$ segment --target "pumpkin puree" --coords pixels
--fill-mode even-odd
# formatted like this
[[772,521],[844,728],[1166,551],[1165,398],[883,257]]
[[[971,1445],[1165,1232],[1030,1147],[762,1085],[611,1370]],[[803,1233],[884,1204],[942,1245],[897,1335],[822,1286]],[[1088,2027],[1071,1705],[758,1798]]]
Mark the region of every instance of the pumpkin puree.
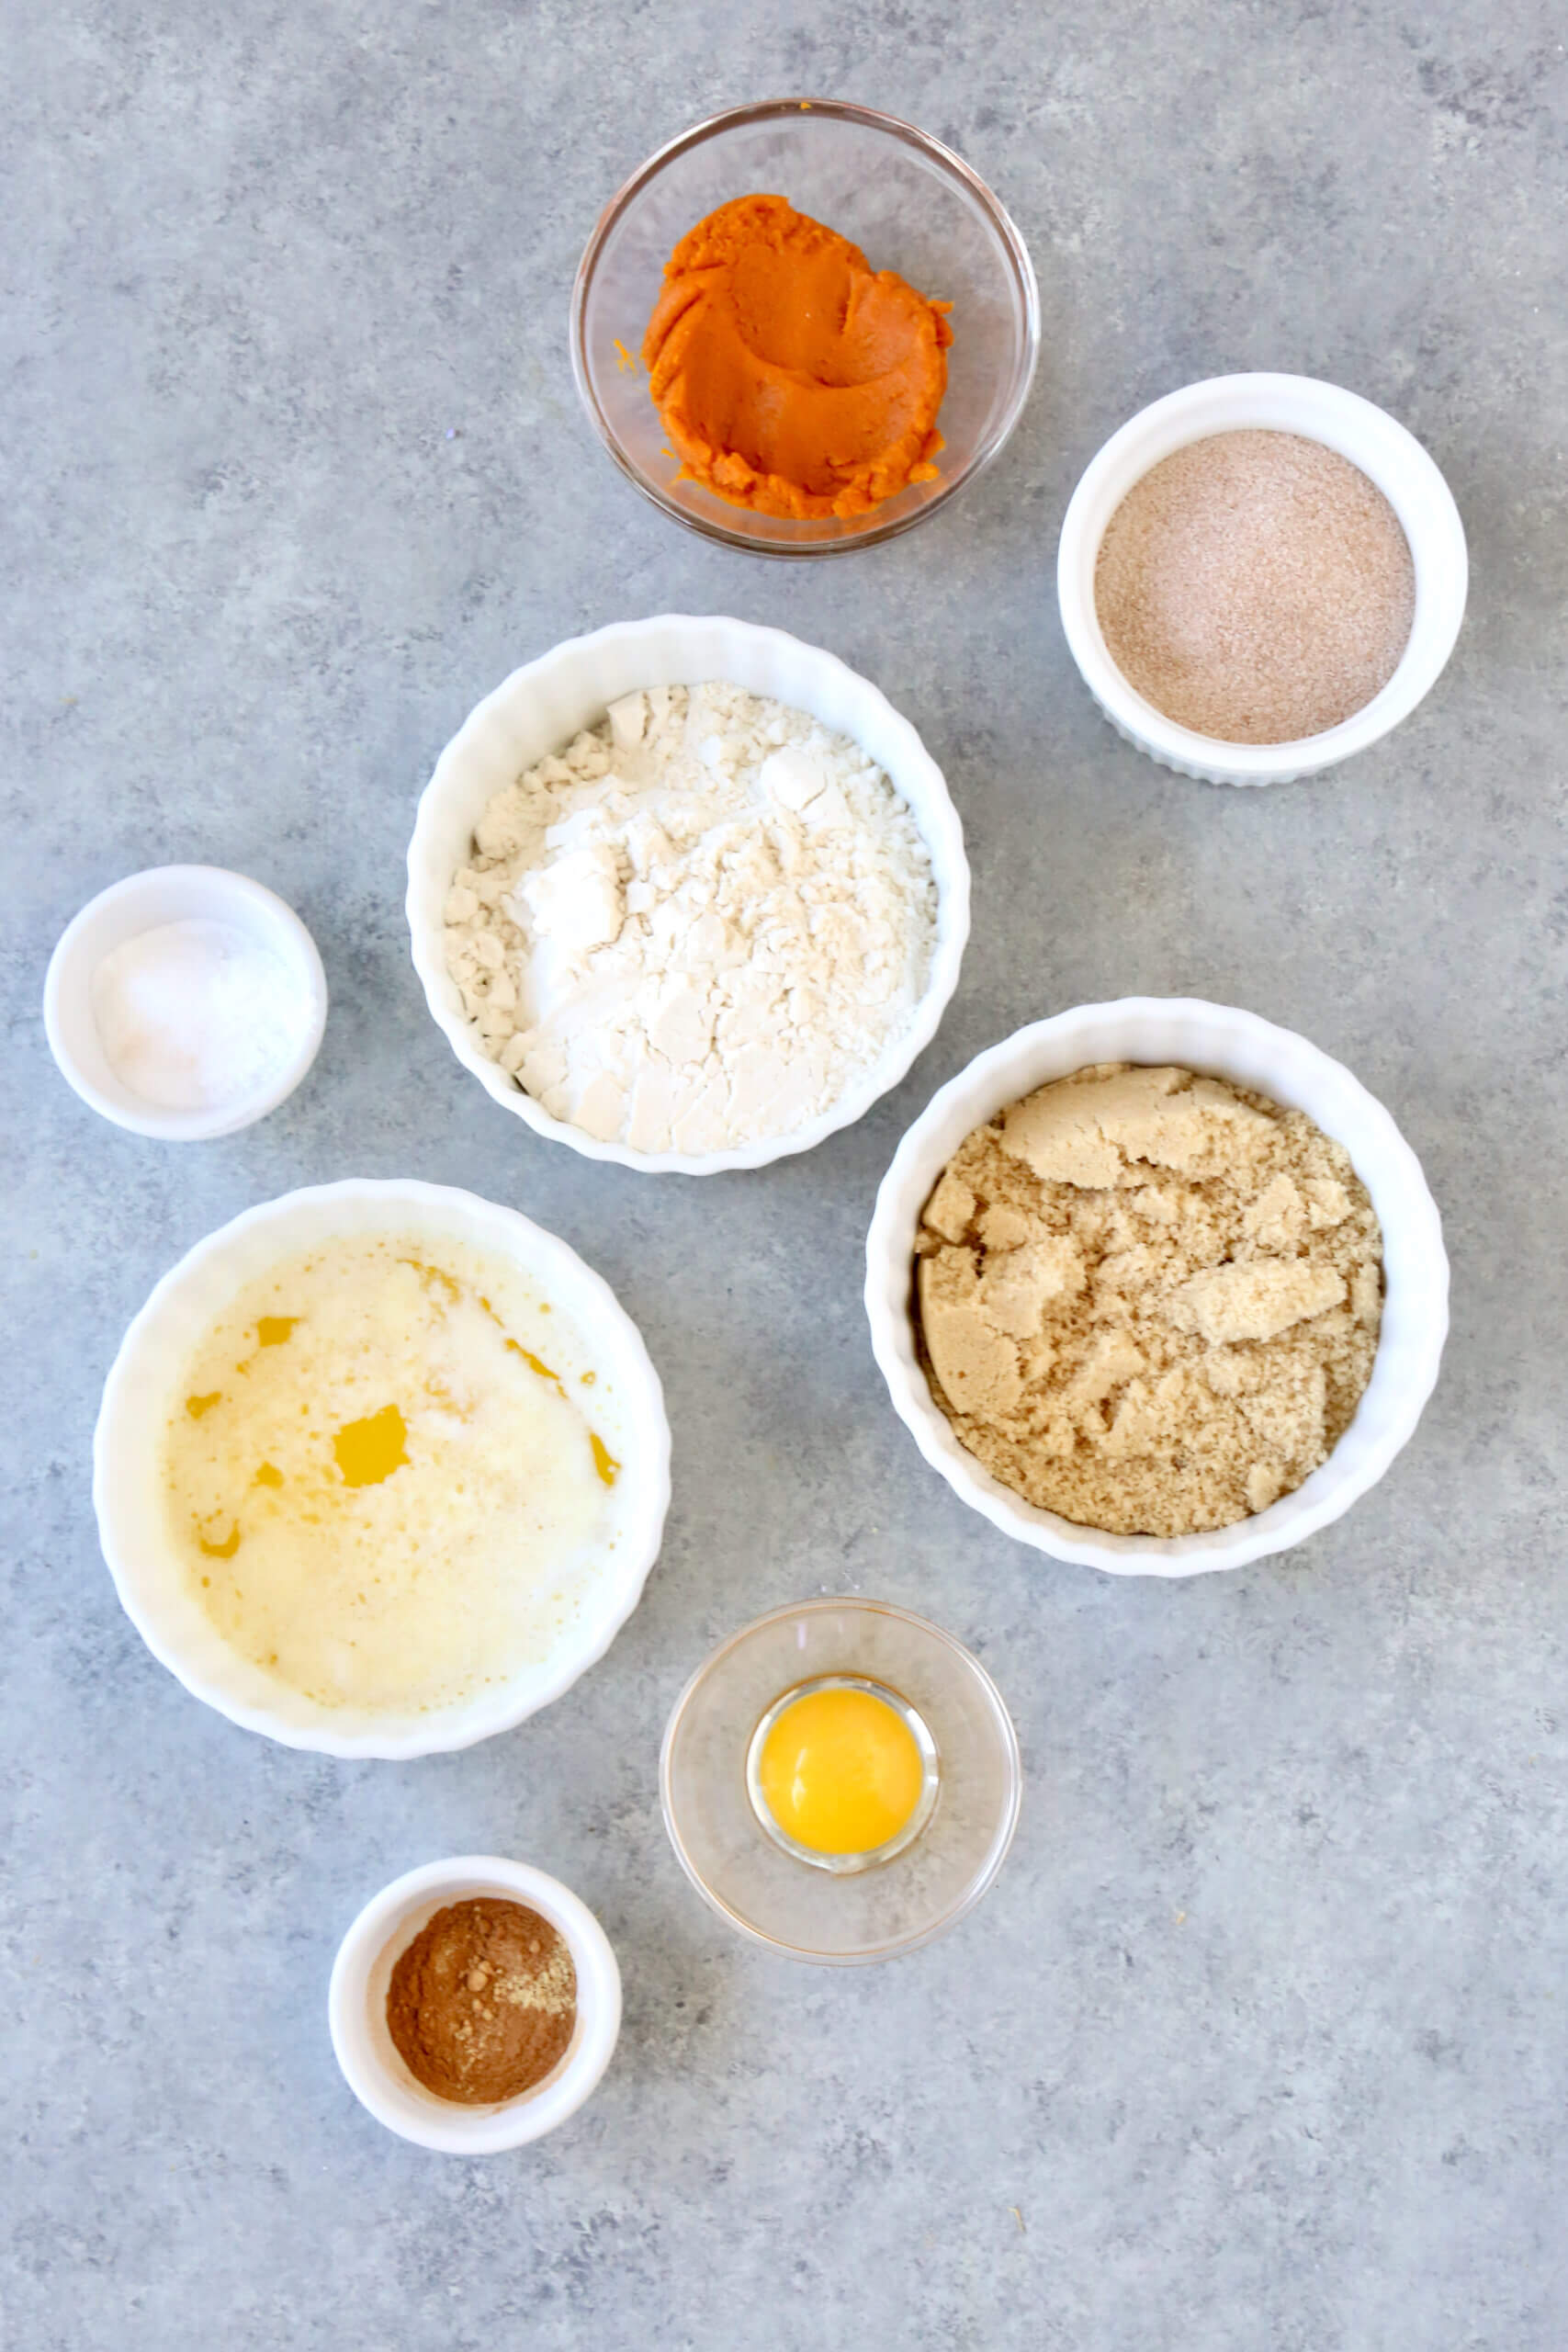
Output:
[[860,515],[913,482],[935,479],[931,458],[944,445],[934,423],[946,390],[950,303],[927,300],[893,271],[873,273],[858,246],[776,196],[752,194],[719,207],[680,241],[664,270],[664,286],[642,345],[653,397],[682,473],[730,502],[766,514],[802,518]]

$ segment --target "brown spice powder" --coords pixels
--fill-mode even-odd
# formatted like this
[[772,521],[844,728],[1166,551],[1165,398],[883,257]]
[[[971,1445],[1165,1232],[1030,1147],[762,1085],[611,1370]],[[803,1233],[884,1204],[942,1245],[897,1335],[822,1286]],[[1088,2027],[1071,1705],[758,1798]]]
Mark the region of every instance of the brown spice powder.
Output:
[[400,1955],[391,1973],[386,2016],[392,2041],[418,2081],[435,2096],[459,2104],[491,2104],[517,2097],[543,2080],[557,2064],[571,2040],[576,2013],[576,1979],[570,1949],[554,1926],[525,1905],[484,1896],[440,1909]]
[[1177,1069],[1099,1065],[1039,1090],[970,1135],[950,1162],[923,1212],[916,1247],[920,1333],[931,1392],[966,1449],[1026,1500],[1095,1530],[1167,1537],[1233,1524],[1301,1485],[1344,1433],[1372,1371],[1382,1315],[1381,1236],[1375,1211],[1344,1149],[1303,1114],[1219,1080]]
[[1265,430],[1238,430],[1207,436],[1176,451],[1137,481],[1111,519],[1098,555],[1095,587],[1097,610],[1110,655],[1131,684],[1169,719],[1218,741],[1263,744],[1301,740],[1338,724],[1366,706],[1393,674],[1408,641],[1414,612],[1414,567],[1404,533],[1389,502],[1365,474],[1337,452],[1307,437]]

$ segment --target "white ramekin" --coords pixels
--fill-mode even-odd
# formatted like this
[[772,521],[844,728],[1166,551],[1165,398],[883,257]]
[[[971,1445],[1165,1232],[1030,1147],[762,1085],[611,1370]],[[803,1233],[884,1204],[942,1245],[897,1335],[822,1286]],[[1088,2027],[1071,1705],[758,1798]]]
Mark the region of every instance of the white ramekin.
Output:
[[[1468,561],[1464,528],[1450,490],[1432,458],[1403,424],[1359,395],[1315,379],[1256,372],[1207,379],[1168,395],[1136,414],[1104,445],[1082,476],[1066,510],[1059,544],[1057,575],[1060,613],[1069,649],[1098,706],[1117,731],[1159,763],[1200,780],[1243,785],[1279,783],[1324,770],[1374,743],[1408,717],[1441,674],[1459,632],[1467,596]],[[1168,719],[1130,684],[1108,652],[1095,603],[1095,571],[1104,530],[1129,492],[1153,467],[1188,443],[1236,429],[1269,429],[1311,438],[1340,453],[1375,482],[1394,508],[1409,544],[1415,567],[1415,614],[1408,645],[1392,678],[1371,701],[1339,725],[1310,738],[1268,745],[1232,744],[1197,733]]]
[[[246,1212],[196,1246],[158,1284],[129,1329],[107,1380],[94,1444],[94,1500],[101,1545],[123,1605],[153,1654],[192,1693],[236,1723],[287,1745],[342,1757],[401,1758],[466,1747],[513,1726],[555,1700],[604,1653],[637,1603],[659,1549],[670,1495],[670,1432],[659,1378],[637,1330],[605,1283],[563,1242],[515,1212],[460,1190],[412,1181],[351,1180],[294,1192]],[[168,1540],[159,1469],[166,1418],[192,1351],[240,1287],[278,1262],[327,1238],[412,1227],[502,1255],[523,1268],[575,1327],[599,1375],[596,1396],[616,1396],[617,1545],[573,1624],[550,1656],[462,1704],[400,1718],[324,1708],[271,1679],[230,1646],[201,1607]]]
[[[969,877],[960,821],[941,773],[912,727],[872,684],[833,656],[773,628],[726,618],[664,616],[611,626],[562,644],[513,673],[478,706],[443,752],[422,797],[408,856],[407,910],[414,961],[431,1012],[458,1057],[498,1102],[539,1132],[587,1156],[647,1172],[700,1174],[754,1168],[810,1148],[858,1118],[901,1080],[932,1036],[955,988],[969,926]],[[444,909],[454,874],[470,857],[474,827],[491,797],[536,762],[603,717],[608,702],[642,686],[697,684],[720,679],[807,711],[862,746],[908,803],[929,849],[938,899],[937,934],[928,984],[911,1025],[829,1113],[785,1136],[744,1148],[700,1155],[645,1152],[598,1138],[555,1118],[480,1048],[446,963]]]
[[[1417,1160],[1387,1112],[1347,1069],[1298,1035],[1247,1012],[1197,1001],[1134,999],[1077,1008],[1024,1028],[977,1057],[941,1091],[906,1135],[881,1186],[867,1239],[866,1302],[874,1351],[897,1410],[926,1459],[964,1500],[1009,1534],[1057,1558],[1116,1573],[1182,1576],[1238,1566],[1292,1547],[1340,1516],[1382,1476],[1412,1433],[1437,1379],[1448,1323],[1449,1276],[1439,1217]],[[1383,1240],[1384,1308],[1372,1376],[1353,1420],[1328,1459],[1302,1487],[1260,1513],[1216,1532],[1170,1539],[1098,1532],[1030,1504],[992,1476],[959,1442],[918,1363],[911,1315],[914,1247],[920,1212],[952,1154],[973,1129],[1042,1084],[1106,1060],[1182,1067],[1226,1079],[1305,1113],[1346,1148],[1379,1216]]]
[[[313,1063],[323,1035],[328,1002],[325,975],[314,940],[293,910],[268,888],[230,870],[202,865],[174,865],[139,872],[105,889],[77,913],[56,945],[45,978],[44,1015],[48,1041],[57,1066],[79,1097],[106,1118],[136,1134],[165,1141],[203,1140],[235,1132],[267,1115],[297,1088]],[[147,1102],[118,1079],[105,1052],[93,1010],[91,982],[101,961],[132,938],[164,924],[192,920],[216,921],[236,927],[277,956],[297,980],[301,1015],[288,1059],[265,1083],[205,1110],[173,1110]]]
[[[592,2094],[609,2064],[619,2033],[623,2003],[617,1962],[601,1926],[581,1900],[556,1879],[528,1865],[498,1857],[468,1856],[430,1864],[408,1872],[376,1895],[354,1921],[337,1953],[329,1988],[329,2023],[334,2052],[349,2087],[372,2116],[400,2137],[441,2153],[471,2155],[498,2152],[537,2140],[570,2118]],[[506,2102],[470,2107],[439,2098],[421,2086],[400,2055],[388,2029],[385,2007],[392,1971],[402,1953],[437,1911],[456,1902],[485,1897],[518,1901],[550,1921],[570,1948],[577,1978],[577,2016],[571,2041],[553,2073],[534,2089]]]

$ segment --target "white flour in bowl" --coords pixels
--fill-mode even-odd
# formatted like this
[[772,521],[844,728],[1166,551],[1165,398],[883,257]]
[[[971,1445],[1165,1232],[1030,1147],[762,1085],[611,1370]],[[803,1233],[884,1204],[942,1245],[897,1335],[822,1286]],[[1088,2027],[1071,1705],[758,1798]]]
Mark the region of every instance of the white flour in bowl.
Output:
[[556,1118],[637,1149],[705,1154],[782,1136],[826,1114],[904,1033],[924,992],[935,937],[936,895],[928,853],[911,812],[860,747],[804,713],[724,683],[634,692],[613,704],[606,718],[493,797],[476,828],[472,863],[457,874],[446,907],[447,964],[483,1048]]

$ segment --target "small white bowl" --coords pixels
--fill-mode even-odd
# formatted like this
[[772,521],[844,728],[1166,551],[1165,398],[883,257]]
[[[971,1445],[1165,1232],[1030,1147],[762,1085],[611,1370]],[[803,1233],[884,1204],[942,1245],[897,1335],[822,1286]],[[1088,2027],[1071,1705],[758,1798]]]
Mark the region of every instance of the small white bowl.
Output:
[[[1105,444],[1085,471],[1068,505],[1059,542],[1057,581],[1062,623],[1072,655],[1100,711],[1120,734],[1161,764],[1199,780],[1247,786],[1287,781],[1328,768],[1378,741],[1408,717],[1436,682],[1451,652],[1463,616],[1469,581],[1464,529],[1450,490],[1434,461],[1407,430],[1372,402],[1325,381],[1283,374],[1256,373],[1207,379],[1168,395],[1135,415]],[[1137,481],[1175,450],[1199,439],[1238,429],[1265,429],[1301,435],[1337,450],[1371,480],[1392,504],[1408,540],[1415,569],[1415,613],[1408,644],[1392,677],[1369,704],[1338,725],[1313,737],[1274,744],[1237,744],[1208,737],[1171,721],[1131,685],[1108,651],[1095,604],[1095,572],[1100,544],[1111,519]]]
[[[933,1035],[955,988],[969,926],[969,876],[960,821],[941,773],[912,727],[871,684],[834,657],[778,630],[730,619],[665,616],[612,626],[562,644],[513,673],[478,706],[443,752],[420,803],[408,858],[407,910],[415,965],[433,1016],[459,1058],[495,1100],[538,1132],[587,1156],[646,1172],[710,1173],[759,1167],[806,1150],[857,1120],[905,1075]],[[908,805],[929,850],[938,902],[937,933],[927,987],[910,1026],[830,1112],[784,1136],[748,1147],[700,1155],[646,1152],[596,1138],[551,1114],[481,1049],[446,963],[444,907],[455,874],[470,858],[474,828],[491,797],[532,764],[604,716],[608,703],[637,688],[722,680],[806,711],[860,744]]]
[[[158,1284],[129,1329],[107,1380],[94,1442],[94,1499],[101,1546],[122,1603],[152,1654],[195,1695],[236,1723],[288,1746],[342,1757],[401,1758],[462,1747],[511,1728],[562,1694],[605,1651],[637,1603],[659,1550],[670,1494],[670,1433],[660,1381],[639,1333],[605,1283],[563,1242],[517,1213],[460,1190],[412,1181],[351,1180],[294,1192],[246,1212],[197,1245]],[[615,1556],[551,1655],[463,1703],[403,1716],[325,1708],[265,1674],[231,1646],[201,1607],[167,1538],[159,1463],[168,1410],[192,1351],[239,1289],[281,1261],[328,1238],[412,1227],[507,1257],[531,1275],[577,1331],[621,1471],[616,1486],[617,1544]]]
[[[1298,1035],[1247,1012],[1197,1001],[1134,999],[1077,1008],[1024,1028],[977,1057],[941,1091],[906,1135],[881,1186],[867,1239],[866,1303],[874,1351],[897,1410],[925,1457],[962,1498],[1007,1533],[1055,1557],[1115,1573],[1177,1577],[1231,1567],[1292,1547],[1339,1517],[1382,1476],[1412,1433],[1437,1379],[1448,1324],[1449,1272],[1438,1215],[1417,1161],[1387,1112],[1346,1069]],[[917,1357],[911,1316],[914,1248],[920,1213],[952,1154],[975,1128],[1044,1083],[1107,1060],[1188,1068],[1252,1089],[1286,1106],[1302,1109],[1347,1149],[1378,1214],[1383,1237],[1384,1306],[1372,1376],[1351,1423],[1326,1461],[1295,1491],[1229,1528],[1175,1538],[1114,1534],[1089,1529],[1029,1503],[989,1474],[960,1443],[932,1396]]]
[[[130,1132],[165,1141],[203,1140],[232,1133],[265,1117],[297,1088],[317,1057],[329,1008],[325,974],[314,941],[293,910],[265,886],[230,870],[202,865],[174,865],[142,871],[109,887],[80,910],[55,946],[45,982],[44,1018],[50,1048],[61,1071],[76,1093],[96,1112]],[[303,1016],[288,1062],[263,1086],[205,1109],[174,1111],[150,1102],[128,1087],[113,1069],[102,1044],[92,1004],[92,978],[102,961],[133,937],[167,923],[195,920],[220,921],[240,930],[278,956],[298,980]]]
[[[349,2087],[373,2117],[403,2138],[439,2152],[468,2155],[499,2152],[537,2140],[568,2120],[585,2103],[604,2075],[617,2042],[622,2011],[621,1978],[612,1948],[598,1922],[579,1898],[556,1879],[528,1865],[498,1857],[468,1856],[425,1865],[399,1878],[367,1904],[344,1938],[333,1969],[329,1992],[329,2023],[334,2052]],[[533,2089],[509,2101],[472,2107],[439,2098],[420,2086],[397,2050],[386,2022],[387,1997],[392,1971],[402,1953],[438,1911],[453,1903],[486,1897],[520,1902],[551,1922],[570,1948],[577,1978],[577,2016],[570,2043],[553,2072]]]

